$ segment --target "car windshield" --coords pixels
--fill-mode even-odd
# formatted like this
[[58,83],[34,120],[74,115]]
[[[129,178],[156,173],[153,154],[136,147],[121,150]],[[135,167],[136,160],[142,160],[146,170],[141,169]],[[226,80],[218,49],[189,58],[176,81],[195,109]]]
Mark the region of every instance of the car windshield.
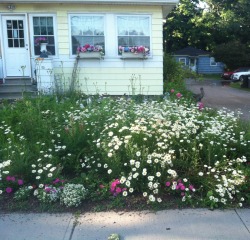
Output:
[[234,71],[236,72],[242,72],[250,70],[250,68],[240,68],[236,70]]

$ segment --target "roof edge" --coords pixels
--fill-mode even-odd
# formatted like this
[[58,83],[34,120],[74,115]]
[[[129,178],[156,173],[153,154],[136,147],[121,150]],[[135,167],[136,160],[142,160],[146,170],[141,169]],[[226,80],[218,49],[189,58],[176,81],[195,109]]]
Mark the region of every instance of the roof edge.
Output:
[[[135,1],[121,0],[92,0],[94,1],[86,0],[16,0],[12,3],[14,4],[21,3],[76,3],[95,4],[120,4],[139,5],[159,5],[163,6],[168,5],[175,5],[179,3],[179,0],[139,0]],[[8,0],[1,0],[1,3],[9,3],[12,1]]]

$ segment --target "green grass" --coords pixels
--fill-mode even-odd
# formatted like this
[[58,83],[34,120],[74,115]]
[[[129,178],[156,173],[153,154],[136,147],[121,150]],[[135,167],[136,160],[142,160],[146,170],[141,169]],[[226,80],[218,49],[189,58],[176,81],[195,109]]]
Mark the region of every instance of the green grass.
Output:
[[210,79],[217,80],[221,80],[221,74],[200,74],[201,81],[202,80]]
[[241,82],[234,82],[236,83],[232,83],[231,82],[230,87],[241,90],[250,92],[250,88],[242,88],[241,86]]

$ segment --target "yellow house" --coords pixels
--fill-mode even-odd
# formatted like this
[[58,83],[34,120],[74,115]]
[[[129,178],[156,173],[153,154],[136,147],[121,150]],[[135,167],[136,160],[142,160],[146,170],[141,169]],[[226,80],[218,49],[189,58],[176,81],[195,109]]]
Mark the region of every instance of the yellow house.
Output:
[[[16,0],[12,2],[4,0],[0,0],[0,79],[21,78],[35,79],[38,84],[38,90],[44,90],[43,88],[53,88],[59,84],[63,89],[71,86],[73,80],[76,87],[87,94],[108,94],[113,95],[134,94],[159,95],[163,93],[163,39],[162,32],[163,20],[169,11],[177,4],[179,0],[139,0],[135,1],[121,0],[25,0]],[[41,48],[42,40],[46,42],[45,47]]]

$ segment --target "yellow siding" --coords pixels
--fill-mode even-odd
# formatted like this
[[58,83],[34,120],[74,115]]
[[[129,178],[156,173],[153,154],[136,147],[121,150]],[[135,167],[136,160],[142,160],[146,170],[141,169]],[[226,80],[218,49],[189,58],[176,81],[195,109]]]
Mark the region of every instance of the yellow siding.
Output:
[[[73,69],[74,60],[70,56],[69,31],[68,14],[73,13],[113,13],[117,14],[121,13],[134,14],[151,14],[152,26],[151,32],[152,34],[152,58],[145,60],[134,60],[131,62],[128,60],[122,60],[117,57],[112,59],[108,67],[109,59],[103,60],[89,61],[90,63],[83,62],[79,64],[86,67],[81,67],[78,77],[79,85],[80,89],[90,94],[101,93],[106,93],[107,90],[109,94],[117,95],[126,93],[131,95],[131,79],[134,73],[137,79],[135,85],[136,93],[158,95],[163,93],[163,71],[162,66],[163,62],[162,58],[163,54],[162,43],[162,30],[163,26],[162,19],[162,10],[160,6],[112,5],[95,5],[73,4],[16,4],[16,10],[12,13],[25,13],[29,14],[42,13],[51,13],[56,15],[58,48],[59,56],[54,59],[54,74],[65,72],[63,78],[67,85],[70,81]],[[1,12],[7,12],[6,8],[6,4],[0,4],[0,8]],[[60,61],[64,62],[63,70],[58,66]]]

